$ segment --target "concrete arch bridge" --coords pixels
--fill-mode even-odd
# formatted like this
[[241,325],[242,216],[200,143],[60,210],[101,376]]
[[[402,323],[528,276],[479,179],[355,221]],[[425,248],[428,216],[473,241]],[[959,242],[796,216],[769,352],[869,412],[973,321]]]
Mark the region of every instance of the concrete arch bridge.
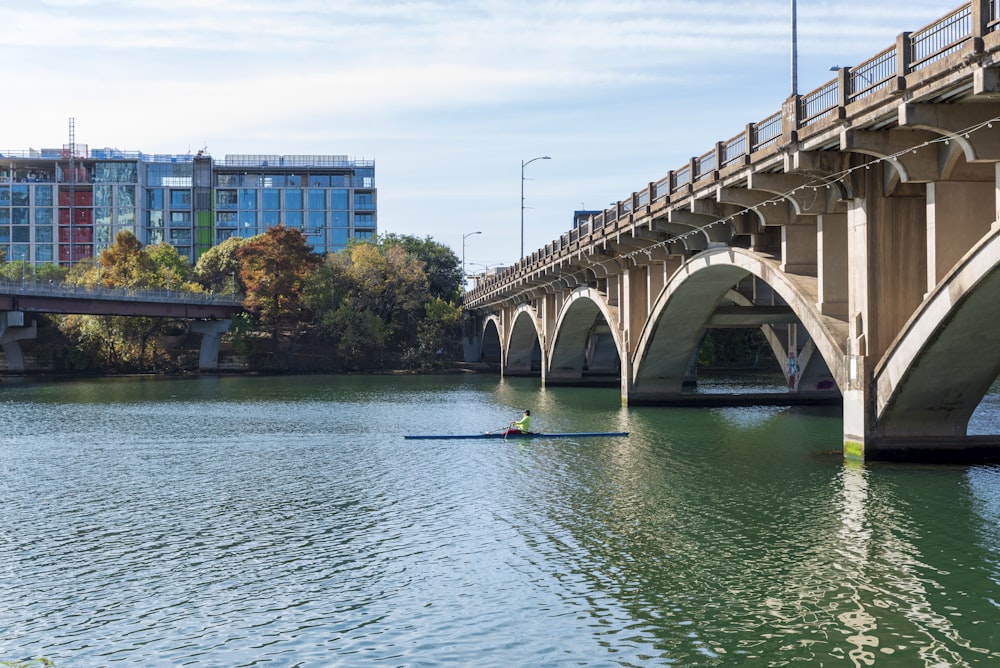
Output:
[[704,332],[712,327],[761,327],[797,399],[836,393],[844,404],[844,454],[861,459],[967,457],[1000,453],[1000,436],[968,436],[969,419],[1000,372],[1000,38],[1000,2],[974,0],[920,30],[901,34],[893,45],[812,92],[785,100],[781,110],[682,165],[497,275],[484,279],[465,295],[467,360],[495,360],[505,374],[537,374],[545,385],[580,382],[590,377],[615,378],[626,405],[669,402],[681,398]]

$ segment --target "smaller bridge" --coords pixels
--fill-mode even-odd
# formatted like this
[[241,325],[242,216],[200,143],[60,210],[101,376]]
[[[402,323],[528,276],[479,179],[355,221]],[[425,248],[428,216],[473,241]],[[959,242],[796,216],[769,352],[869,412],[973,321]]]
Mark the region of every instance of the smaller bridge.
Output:
[[0,344],[7,359],[9,371],[17,373],[25,371],[24,357],[19,342],[36,338],[37,324],[24,318],[26,313],[39,313],[152,317],[161,317],[192,320],[192,331],[202,334],[199,362],[199,370],[209,371],[218,370],[218,354],[221,337],[230,328],[232,316],[243,310],[241,295],[225,295],[210,293],[195,293],[167,290],[71,285],[61,283],[24,281],[18,282],[0,281]]

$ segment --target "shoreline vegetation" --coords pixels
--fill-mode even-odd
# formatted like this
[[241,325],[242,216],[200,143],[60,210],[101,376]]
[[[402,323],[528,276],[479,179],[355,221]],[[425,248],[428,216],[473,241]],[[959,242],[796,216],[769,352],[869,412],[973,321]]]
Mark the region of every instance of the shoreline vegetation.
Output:
[[[461,360],[461,308],[462,268],[453,251],[431,239],[387,234],[371,242],[354,241],[342,252],[321,256],[313,252],[301,230],[277,226],[249,239],[233,237],[205,252],[194,266],[169,243],[143,247],[129,231],[120,232],[112,246],[70,268],[50,264],[31,266],[22,261],[0,262],[0,278],[108,288],[149,288],[188,292],[243,295],[243,312],[236,316],[220,347],[219,373],[288,373],[422,371],[446,368]],[[27,376],[88,376],[141,374],[182,375],[198,373],[200,336],[190,333],[190,321],[162,317],[98,316],[67,314],[36,314],[37,338],[21,342]]]
[[[233,237],[203,253],[194,266],[172,246],[164,243],[143,247],[131,232],[121,231],[113,244],[98,255],[68,268],[52,264],[31,266],[22,261],[4,261],[0,252],[0,279],[110,288],[163,289],[181,292],[243,295],[243,309],[234,319],[220,346],[218,370],[210,373],[228,374],[393,373],[467,373],[498,368],[496,364],[464,362],[462,343],[464,316],[461,303],[464,280],[461,263],[451,249],[430,239],[387,234],[374,241],[356,241],[340,252],[320,256],[312,251],[301,230],[277,226],[249,239]],[[34,314],[38,337],[21,342],[26,372],[9,374],[1,357],[0,374],[50,377],[149,375],[177,376],[198,374],[200,335],[190,333],[191,321],[162,317]],[[709,330],[699,351],[698,367],[751,370],[774,368],[773,356],[760,329],[741,330]]]

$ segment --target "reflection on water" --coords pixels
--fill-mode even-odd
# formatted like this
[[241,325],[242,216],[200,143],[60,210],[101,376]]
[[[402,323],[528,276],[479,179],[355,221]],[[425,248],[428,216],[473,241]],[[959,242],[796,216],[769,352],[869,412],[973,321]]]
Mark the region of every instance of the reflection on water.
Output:
[[[990,666],[1000,649],[1000,468],[845,464],[839,454],[841,424],[838,414],[787,408],[691,409],[621,408],[616,391],[574,388],[539,389],[534,381],[485,378],[310,377],[92,381],[47,385],[5,385],[0,402],[0,661],[44,654],[62,666],[177,665],[783,665],[806,661],[827,665]],[[504,425],[527,407],[543,431],[630,431],[629,438],[523,442],[403,441],[402,434],[422,431],[477,433]]]

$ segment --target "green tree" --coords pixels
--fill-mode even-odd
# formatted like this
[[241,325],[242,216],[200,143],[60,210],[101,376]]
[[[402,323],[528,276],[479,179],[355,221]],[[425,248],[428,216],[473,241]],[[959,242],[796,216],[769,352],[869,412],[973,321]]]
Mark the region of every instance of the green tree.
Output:
[[363,242],[351,245],[347,250],[328,256],[309,287],[309,302],[316,316],[317,329],[331,340],[337,353],[347,365],[356,367],[384,363],[386,352],[400,353],[417,346],[418,324],[424,314],[424,306],[430,296],[423,263],[408,254],[400,244],[384,246]]
[[272,353],[277,354],[280,331],[284,329],[292,332],[294,337],[303,325],[311,320],[305,297],[305,291],[309,276],[322,261],[318,255],[314,254],[300,230],[279,225],[246,241],[237,251],[241,266],[241,279],[246,288],[245,306],[261,326],[271,333]]
[[245,289],[240,280],[241,266],[239,255],[239,250],[247,241],[240,237],[231,237],[211,248],[201,255],[194,268],[193,278],[207,290],[211,290],[220,293],[243,293]]
[[412,257],[424,264],[424,270],[427,276],[430,295],[449,301],[457,301],[460,296],[463,278],[460,260],[450,248],[435,241],[429,236],[422,239],[407,235],[398,235],[390,233],[382,237],[382,246],[400,246]]

